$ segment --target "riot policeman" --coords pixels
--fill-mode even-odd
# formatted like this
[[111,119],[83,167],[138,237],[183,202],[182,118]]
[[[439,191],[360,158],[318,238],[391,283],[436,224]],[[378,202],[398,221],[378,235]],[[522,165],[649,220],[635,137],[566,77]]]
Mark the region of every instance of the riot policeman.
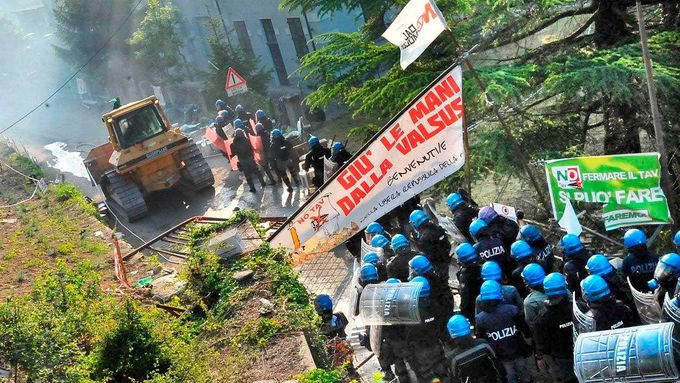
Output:
[[492,235],[498,237],[503,241],[506,251],[509,251],[511,246],[516,240],[518,236],[519,228],[517,223],[505,217],[501,216],[491,207],[487,206],[479,210],[478,218],[483,220],[487,224]]
[[416,232],[416,237],[415,242],[417,249],[427,255],[440,276],[448,280],[449,274],[449,270],[451,246],[446,233],[442,227],[434,224],[423,210],[418,209],[411,212],[408,220]]
[[525,266],[531,263],[533,252],[528,243],[523,240],[517,240],[511,247],[511,254],[517,263],[517,267],[512,272],[510,276],[510,281],[512,285],[516,287],[521,296],[524,298],[528,297],[529,291],[522,277],[522,272]]
[[[523,299],[515,287],[510,285],[501,284],[502,294],[502,302],[505,304],[510,304],[516,306],[522,313],[524,309]],[[483,263],[481,270],[481,276],[483,281],[492,280],[502,284],[503,279],[504,279],[502,271],[498,263],[491,261]],[[477,314],[481,311],[480,304],[480,296],[477,295],[475,305],[475,314]]]
[[564,276],[556,271],[546,276],[543,281],[543,288],[547,299],[544,304],[544,308],[536,319],[534,329],[534,336],[537,358],[544,356],[550,368],[551,376],[558,382],[577,382],[573,370],[573,333],[572,304]]
[[480,290],[483,281],[481,275],[481,268],[479,264],[479,256],[473,246],[468,243],[462,243],[456,248],[455,253],[457,257],[460,268],[457,273],[457,277],[459,282],[460,296],[461,301],[460,306],[460,310],[463,316],[474,322],[475,314],[475,302]]
[[635,315],[637,313],[635,305],[629,289],[627,285],[620,277],[614,268],[609,262],[606,256],[602,254],[595,254],[588,259],[586,266],[587,271],[591,275],[598,275],[605,280],[613,296],[617,299],[625,303]]
[[590,310],[585,314],[595,319],[596,331],[635,326],[637,324],[630,309],[624,304],[613,297],[605,280],[601,277],[597,275],[590,275],[581,282],[581,288],[585,299]]
[[449,366],[451,381],[457,383],[481,382],[482,383],[503,383],[503,367],[488,342],[483,339],[472,337],[470,321],[462,315],[456,314],[450,318],[447,324],[448,333],[455,347],[451,350],[446,352],[446,357],[450,364]]
[[510,276],[515,267],[515,262],[511,257],[509,251],[506,251],[502,240],[492,236],[487,224],[482,219],[474,219],[470,225],[469,232],[477,241],[474,246],[482,261],[483,262],[493,261],[498,263],[506,277]]
[[545,273],[542,267],[536,263],[531,263],[525,266],[521,274],[524,282],[530,291],[529,295],[525,298],[523,303],[524,307],[524,313],[526,322],[533,332],[535,329],[535,322],[544,307],[544,303],[547,297],[543,290],[543,281],[545,277]]
[[642,292],[646,292],[650,291],[647,282],[654,277],[654,271],[658,262],[658,256],[652,253],[647,246],[647,237],[640,229],[631,229],[625,232],[623,240],[628,253],[624,259],[623,264],[623,273],[624,277],[629,278],[632,285],[635,289]]
[[519,381],[523,383],[532,381],[526,358],[530,355],[530,348],[522,335],[531,336],[519,309],[515,306],[502,303],[502,292],[500,283],[490,280],[484,282],[480,290],[480,303],[482,310],[476,317],[476,325],[475,332],[477,336],[487,340],[504,366],[508,383]]
[[387,273],[384,261],[377,252],[369,252],[364,255],[363,259],[362,259],[364,263],[368,263],[373,265],[377,268],[378,272],[378,281],[385,281],[387,278]]
[[448,285],[448,281],[439,276],[429,260],[423,254],[418,254],[409,261],[410,277],[421,276],[426,277],[430,284],[431,288],[431,294],[432,312],[434,315],[438,330],[441,331],[441,335],[445,335],[445,331],[446,321],[454,311],[454,300],[452,292]]
[[235,129],[235,136],[230,148],[232,154],[238,157],[238,168],[245,176],[250,192],[255,193],[256,191],[253,178],[255,175],[259,180],[263,189],[265,188],[266,184],[262,175],[255,162],[252,148],[245,135],[245,132],[241,129]]
[[383,254],[382,255],[387,265],[387,261],[394,256],[394,252],[390,245],[390,240],[385,236],[381,234],[376,234],[371,238],[370,244],[372,247],[382,249]]
[[525,225],[520,230],[520,237],[529,244],[533,252],[532,258],[534,262],[538,263],[545,267],[545,272],[548,273],[552,271],[556,271],[561,272],[560,267],[555,264],[555,259],[552,244],[547,243],[538,227],[534,225]]
[[258,122],[255,126],[255,132],[257,136],[261,138],[262,144],[262,150],[263,162],[261,166],[270,181],[270,185],[273,186],[277,184],[272,174],[271,170],[273,169],[272,164],[272,160],[270,152],[271,141],[270,138],[270,132],[262,123]]
[[648,286],[651,292],[660,289],[657,293],[661,306],[663,305],[663,301],[667,293],[673,297],[679,290],[678,279],[680,275],[680,256],[676,253],[670,253],[665,255],[661,258],[656,266],[654,274],[654,279],[648,281]]
[[269,152],[271,156],[271,160],[275,162],[273,167],[277,176],[282,179],[289,192],[293,190],[290,183],[290,180],[286,173],[286,169],[289,171],[296,185],[299,186],[300,182],[294,164],[293,166],[292,150],[292,146],[288,140],[284,136],[280,129],[274,129],[271,133],[272,138]]
[[446,203],[453,215],[453,222],[469,243],[474,243],[474,240],[469,231],[470,223],[476,218],[479,211],[469,203],[458,193],[452,193],[446,198]]
[[332,150],[330,160],[338,165],[338,168],[341,168],[353,155],[347,151],[344,145],[340,142],[334,142],[331,148]]
[[391,247],[395,254],[392,258],[390,258],[386,266],[388,278],[397,278],[403,282],[407,282],[409,277],[409,261],[416,255],[411,249],[410,244],[407,238],[401,234],[397,234],[392,238]]
[[333,303],[329,295],[322,294],[317,296],[314,302],[314,307],[316,312],[322,319],[321,331],[327,338],[331,339],[337,337],[345,338],[346,336],[345,329],[348,324],[348,321],[345,315],[341,312],[333,313]]
[[569,289],[576,294],[577,299],[582,296],[580,285],[580,282],[587,277],[586,264],[590,257],[590,253],[583,244],[578,236],[572,234],[568,234],[563,236],[560,242],[565,261],[564,269],[564,273]]
[[331,156],[331,151],[327,148],[321,145],[320,141],[316,136],[311,136],[308,141],[311,150],[306,155],[303,167],[306,172],[312,167],[314,170],[313,184],[318,188],[322,186],[324,182],[324,158],[329,159]]
[[378,222],[372,222],[366,227],[365,232],[367,238],[367,242],[371,243],[370,242],[370,241],[375,235],[379,234],[384,236],[389,240],[391,240],[391,236],[386,232],[382,225]]

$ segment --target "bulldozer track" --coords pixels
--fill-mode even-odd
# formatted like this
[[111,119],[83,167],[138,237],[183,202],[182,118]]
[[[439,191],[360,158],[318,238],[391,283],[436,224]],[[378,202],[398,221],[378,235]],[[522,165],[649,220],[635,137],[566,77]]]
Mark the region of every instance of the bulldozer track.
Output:
[[180,159],[184,162],[185,166],[182,170],[182,180],[184,184],[194,191],[198,191],[210,187],[214,184],[214,177],[210,168],[210,167],[195,143],[190,146],[182,150],[180,154]]
[[107,181],[103,186],[108,202],[113,204],[115,208],[123,213],[128,221],[132,222],[141,218],[148,212],[148,208],[143,196],[137,185],[131,180],[113,171],[105,173]]

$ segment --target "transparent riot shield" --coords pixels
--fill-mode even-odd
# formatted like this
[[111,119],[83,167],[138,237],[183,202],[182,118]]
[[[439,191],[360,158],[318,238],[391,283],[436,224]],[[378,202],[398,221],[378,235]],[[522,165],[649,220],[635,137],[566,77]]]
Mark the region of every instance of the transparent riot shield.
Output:
[[372,352],[374,353],[376,357],[380,357],[382,342],[382,326],[372,325],[374,326],[370,326],[369,337],[369,341],[371,348]]
[[391,283],[389,284],[379,284],[367,285],[363,290],[360,297],[359,310],[363,322],[367,325],[396,325],[417,324],[421,323],[421,317],[419,303],[419,299],[420,291],[422,287],[422,283]]
[[362,260],[366,253],[372,252],[376,252],[380,255],[382,255],[382,249],[380,248],[370,246],[364,239],[362,239],[361,244],[361,258]]
[[438,214],[433,205],[432,206],[432,201],[428,201],[427,209],[429,214],[431,214],[437,222],[439,226],[443,228],[449,237],[452,241],[459,244],[462,243],[467,242],[467,240],[463,235],[450,217],[445,216]]
[[649,293],[644,293],[636,290],[628,277],[628,284],[640,317],[642,324],[648,324],[659,323],[661,320],[661,308],[658,299],[658,292],[653,294]]
[[581,311],[574,292],[572,294],[573,316],[573,326],[574,340],[579,334],[591,332],[595,331],[596,327],[595,319]]
[[664,319],[675,323],[680,325],[680,300],[675,301],[678,298],[673,298],[667,293],[664,300],[663,309],[663,315]]
[[580,383],[603,382],[624,382],[628,383],[647,382],[674,382],[680,378],[676,364],[673,346],[673,335],[674,323],[662,323],[656,324],[579,334],[574,346],[574,371]]
[[359,316],[359,298],[363,289],[359,282],[360,266],[359,261],[355,258],[353,265],[353,271],[351,284],[350,299],[350,307],[352,311],[353,316]]

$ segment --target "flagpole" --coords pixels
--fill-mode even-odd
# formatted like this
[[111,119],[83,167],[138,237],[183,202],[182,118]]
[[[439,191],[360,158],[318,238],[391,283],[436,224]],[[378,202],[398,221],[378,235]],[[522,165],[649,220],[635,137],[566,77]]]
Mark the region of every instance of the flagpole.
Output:
[[[521,160],[523,158],[528,159],[528,155],[521,147],[516,140],[507,122],[501,113],[493,99],[491,99],[491,107],[505,133],[506,137],[510,141],[516,156],[520,159],[521,166],[527,175],[531,183],[538,195],[543,205],[544,210],[551,215],[548,202],[540,186],[528,165],[527,161]],[[482,91],[490,98],[493,97],[487,93],[487,87],[468,58],[466,53],[462,59],[476,82]],[[447,31],[457,51],[463,50],[458,42],[452,30],[447,27]],[[467,124],[464,130],[464,139],[467,134]],[[466,147],[466,151],[469,151],[469,147]]]

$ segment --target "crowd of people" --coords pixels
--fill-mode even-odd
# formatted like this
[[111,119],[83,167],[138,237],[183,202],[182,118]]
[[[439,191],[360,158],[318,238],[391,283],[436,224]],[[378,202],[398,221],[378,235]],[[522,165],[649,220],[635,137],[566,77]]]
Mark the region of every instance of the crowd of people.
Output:
[[[246,110],[242,105],[238,105],[233,109],[220,99],[215,102],[217,112],[212,129],[224,140],[233,139],[229,149],[232,156],[236,156],[238,160],[238,168],[244,176],[251,192],[256,193],[255,180],[258,179],[263,190],[266,186],[264,175],[266,175],[271,186],[277,186],[283,183],[289,192],[293,191],[291,179],[298,188],[301,183],[298,173],[298,159],[293,150],[293,146],[280,129],[274,127],[273,122],[263,110],[257,110],[254,115]],[[341,167],[352,156],[345,148],[344,144],[340,142],[333,143],[330,149],[323,146],[318,137],[312,136],[308,139],[309,150],[305,157],[303,167],[305,171],[314,170],[313,185],[318,188],[324,183],[324,159],[328,159]],[[256,159],[254,150],[248,136],[260,136],[262,143],[262,151],[259,163]]]
[[[381,325],[379,350],[375,350],[385,381],[411,382],[407,365],[421,382],[531,382],[538,379],[538,371],[554,382],[576,382],[573,360],[575,325],[576,333],[614,329],[641,325],[641,319],[630,291],[654,292],[662,304],[667,292],[677,305],[680,254],[670,253],[660,258],[649,250],[645,233],[638,229],[628,229],[623,238],[626,254],[620,269],[615,268],[607,257],[588,248],[577,235],[565,234],[559,242],[559,249],[550,245],[537,225],[519,223],[498,214],[492,207],[479,207],[463,193],[452,193],[446,200],[455,225],[466,240],[453,249],[447,233],[420,208],[418,198],[411,200],[386,217],[367,226],[363,234],[375,251],[363,255],[358,279],[363,289],[372,284],[419,283],[419,309],[422,320],[417,324]],[[345,336],[344,328],[349,321],[342,313],[334,313],[330,296],[320,295],[314,305],[324,321],[323,331],[330,337]],[[452,261],[457,263],[459,305],[454,305],[454,295],[449,283],[449,266]],[[579,311],[592,320],[593,328],[583,328],[574,316],[574,300]],[[680,247],[680,231],[674,237],[675,248]],[[402,219],[408,210],[408,222]],[[347,244],[351,252],[357,247]]]

